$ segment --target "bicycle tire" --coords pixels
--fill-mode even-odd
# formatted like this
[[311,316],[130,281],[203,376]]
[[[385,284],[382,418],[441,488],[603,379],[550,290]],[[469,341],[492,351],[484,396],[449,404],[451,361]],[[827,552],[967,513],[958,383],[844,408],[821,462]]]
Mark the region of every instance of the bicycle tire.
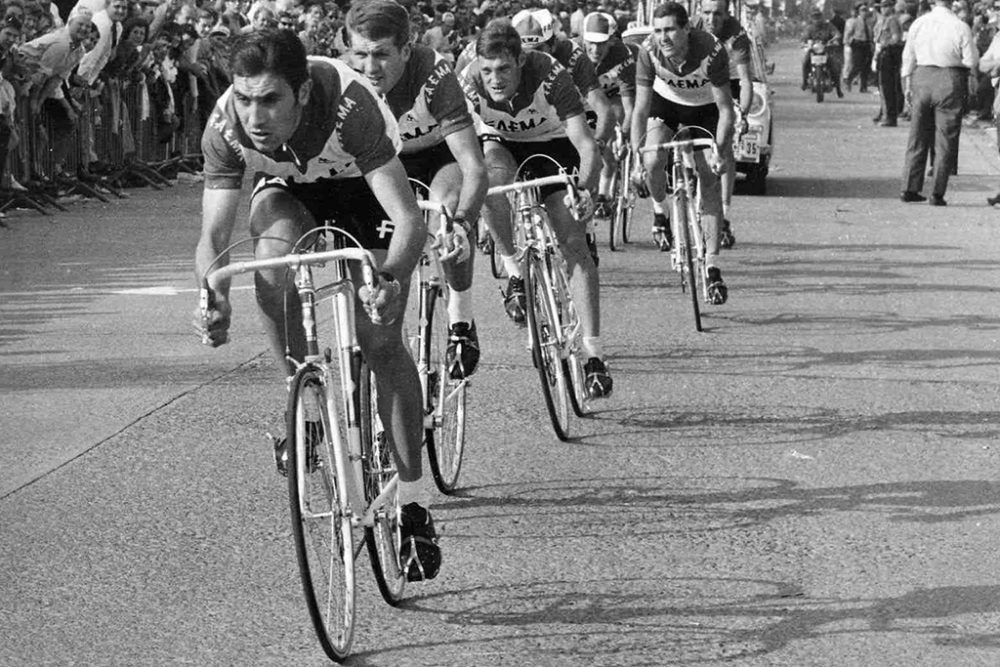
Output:
[[498,246],[495,241],[491,239],[489,244],[490,252],[490,261],[491,273],[495,279],[500,279],[505,278],[506,274]]
[[548,266],[553,293],[559,312],[559,317],[568,353],[562,360],[564,374],[568,380],[570,405],[577,417],[586,417],[590,412],[587,404],[588,398],[585,380],[584,363],[580,346],[580,332],[579,315],[571,294],[567,275],[560,266]]
[[447,309],[447,295],[442,285],[432,285],[425,296],[427,303],[427,316],[421,334],[427,366],[427,385],[425,389],[425,413],[429,419],[429,427],[425,429],[429,465],[436,486],[443,494],[453,494],[456,488],[464,455],[466,407],[468,381],[450,378],[446,353],[449,337],[449,323]]
[[[710,303],[704,254],[699,252],[695,252],[692,259],[693,267],[693,278],[697,287],[696,291],[700,297],[702,303]],[[692,239],[695,235],[699,235],[698,239],[701,243],[701,247],[705,248],[705,240],[701,225],[701,219],[697,212],[695,203],[689,200],[688,203],[688,218],[690,224]],[[702,331],[699,317],[699,326],[698,331]],[[695,248],[699,246],[696,243]]]
[[630,180],[631,174],[633,156],[631,150],[627,150],[622,161],[622,168],[621,187],[623,191],[620,205],[620,213],[616,216],[618,219],[616,223],[620,231],[620,236],[623,244],[630,244],[630,225],[632,217],[633,199],[634,194]]
[[570,402],[568,397],[569,391],[557,339],[552,333],[556,327],[561,326],[548,298],[552,291],[538,255],[532,254],[527,261],[525,274],[526,310],[528,325],[531,334],[532,354],[540,379],[546,405],[555,434],[561,441],[569,440],[569,420]]
[[[361,363],[358,388],[361,435],[362,476],[366,505],[372,503],[385,488],[396,472],[391,450],[391,441],[377,413],[377,393],[372,373],[366,363]],[[364,527],[365,539],[376,584],[384,600],[391,606],[398,606],[402,600],[406,580],[399,561],[400,542],[398,496],[393,494],[392,502],[383,511],[376,511],[373,525]]]
[[674,196],[674,218],[678,224],[675,234],[681,256],[682,287],[686,286],[686,291],[690,293],[696,331],[701,332],[702,328],[699,300],[698,280],[693,261],[694,250],[691,243],[690,225],[687,218],[689,213],[687,205],[687,195],[683,191]]
[[[286,440],[288,455],[288,483],[293,535],[305,599],[314,630],[325,653],[332,660],[341,662],[348,656],[353,639],[355,615],[355,555],[351,518],[344,513],[344,477],[338,470],[331,438],[332,428],[344,429],[342,424],[331,425],[326,405],[326,393],[320,370],[312,365],[305,365],[295,375],[291,383],[288,401]],[[316,433],[314,426],[310,443],[307,421],[321,424],[321,433]],[[321,421],[314,421],[317,411]]]
[[623,182],[621,178],[621,163],[619,162],[613,175],[609,190],[614,198],[614,205],[611,209],[608,217],[609,241],[609,249],[613,252],[618,251],[620,246],[617,242],[619,217],[622,206],[622,199],[623,195],[621,191]]

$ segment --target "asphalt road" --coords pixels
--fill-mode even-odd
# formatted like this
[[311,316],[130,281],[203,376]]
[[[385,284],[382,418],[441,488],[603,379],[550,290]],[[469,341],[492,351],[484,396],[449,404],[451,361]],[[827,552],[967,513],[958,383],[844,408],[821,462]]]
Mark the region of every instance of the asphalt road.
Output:
[[[983,201],[996,192],[1000,163],[989,133],[966,128],[947,209],[898,202],[906,129],[873,127],[874,99],[856,93],[818,105],[797,88],[797,52],[785,48],[776,55],[777,152],[766,197],[737,196],[733,217],[738,245],[723,256],[731,302],[707,311],[705,334],[694,332],[688,303],[643,230],[624,253],[602,252],[604,335],[617,389],[590,420],[574,422],[578,439],[562,444],[552,436],[521,331],[506,323],[485,262],[478,267],[477,312],[485,359],[473,385],[468,452],[459,496],[434,500],[446,560],[438,580],[410,587],[402,609],[386,607],[363,567],[359,584],[359,628],[352,665],[1000,665],[1000,486],[998,471],[998,214]],[[183,182],[164,192],[134,190],[127,201],[79,204],[52,219],[18,212],[0,236],[0,665],[320,665],[326,662],[308,624],[295,565],[283,482],[273,471],[264,431],[280,429],[284,387],[264,348],[248,290],[239,292],[231,344],[219,350],[204,349],[189,330],[200,186]]]

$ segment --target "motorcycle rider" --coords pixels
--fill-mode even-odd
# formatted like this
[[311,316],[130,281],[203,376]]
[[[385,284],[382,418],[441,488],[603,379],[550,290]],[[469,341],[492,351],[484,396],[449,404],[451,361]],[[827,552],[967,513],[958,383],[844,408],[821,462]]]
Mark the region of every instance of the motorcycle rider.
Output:
[[840,32],[830,23],[823,18],[822,10],[816,9],[811,12],[811,21],[807,28],[802,40],[806,48],[802,62],[802,90],[809,90],[809,73],[811,66],[811,52],[809,48],[810,42],[817,41],[827,45],[828,62],[827,66],[838,97],[842,99],[843,95],[841,84],[842,56],[842,37]]

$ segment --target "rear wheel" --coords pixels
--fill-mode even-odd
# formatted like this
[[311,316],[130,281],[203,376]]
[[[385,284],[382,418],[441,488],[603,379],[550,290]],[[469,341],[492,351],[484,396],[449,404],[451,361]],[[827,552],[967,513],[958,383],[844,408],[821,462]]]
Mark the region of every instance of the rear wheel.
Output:
[[[396,472],[391,450],[391,440],[378,414],[377,405],[378,398],[374,378],[367,365],[362,362],[359,386],[361,431],[362,471],[366,504],[372,504],[386,489]],[[375,508],[373,525],[365,528],[365,539],[376,583],[383,598],[389,605],[396,606],[402,601],[405,578],[399,562],[400,541],[398,495],[393,491],[380,507]]]
[[464,452],[467,380],[458,380],[450,378],[446,354],[449,338],[449,329],[447,307],[447,297],[443,287],[435,285],[428,288],[427,301],[428,322],[426,322],[423,337],[428,368],[426,383],[425,405],[427,422],[425,429],[429,464],[436,485],[441,492],[447,494],[453,493],[457,484]]
[[319,370],[307,364],[298,371],[291,382],[287,415],[288,483],[293,536],[305,598],[314,629],[325,653],[338,663],[347,657],[353,639],[355,602],[354,553],[351,520],[344,512],[344,477],[338,473],[331,436],[332,429],[337,428],[346,436],[342,424],[331,424],[325,406],[327,398]]
[[532,256],[526,264],[525,282],[527,321],[531,334],[533,359],[538,371],[546,404],[556,436],[561,440],[568,440],[570,403],[568,381],[560,351],[556,332],[561,325],[551,299],[552,289],[540,258]]

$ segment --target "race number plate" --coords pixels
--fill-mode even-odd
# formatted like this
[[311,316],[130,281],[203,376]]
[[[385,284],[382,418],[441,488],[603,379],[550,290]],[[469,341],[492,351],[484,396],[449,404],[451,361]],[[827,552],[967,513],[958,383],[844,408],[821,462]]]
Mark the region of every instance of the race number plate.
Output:
[[736,146],[735,155],[736,159],[743,162],[752,162],[756,163],[760,161],[760,133],[751,130],[742,136]]
[[824,55],[815,55],[815,54],[811,56],[811,63],[814,65],[825,65],[827,62],[827,55],[823,54]]

